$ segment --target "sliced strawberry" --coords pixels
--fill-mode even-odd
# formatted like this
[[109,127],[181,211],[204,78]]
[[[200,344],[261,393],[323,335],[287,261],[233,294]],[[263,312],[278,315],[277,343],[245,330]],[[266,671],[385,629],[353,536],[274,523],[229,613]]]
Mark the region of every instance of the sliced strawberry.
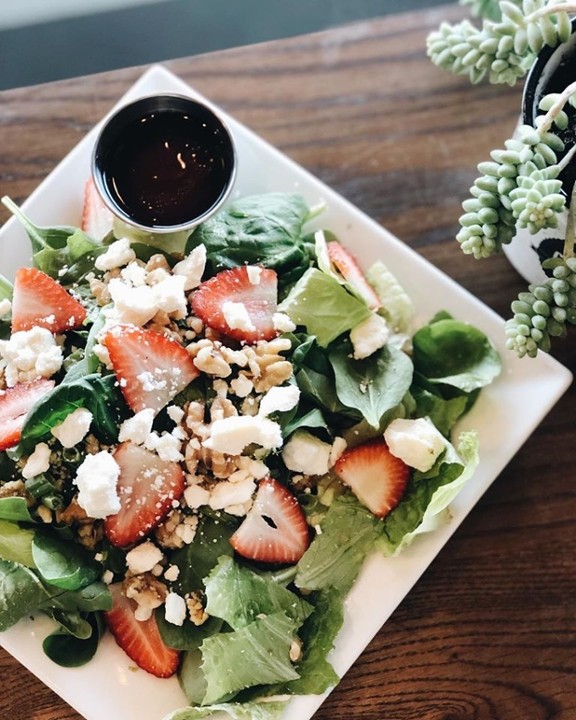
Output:
[[104,238],[113,228],[113,214],[104,203],[97,190],[93,179],[89,178],[85,185],[84,198],[81,226],[82,230],[93,239],[100,240]]
[[400,501],[406,489],[411,469],[401,460],[391,454],[384,440],[377,439],[354,447],[344,452],[334,466],[335,473],[352,491],[363,504],[370,509],[373,514],[379,517],[383,517],[396,507]]
[[[247,266],[241,266],[222,271],[199,286],[192,297],[192,307],[194,312],[208,326],[226,336],[236,340],[251,343],[261,340],[270,340],[278,334],[273,322],[273,316],[277,309],[277,276],[274,270],[259,267],[258,282],[251,282],[251,277]],[[238,304],[238,309],[244,308],[249,318],[248,322],[243,322],[241,316],[231,321],[235,309],[225,303]]]
[[191,382],[198,376],[199,372],[187,351],[179,342],[159,332],[130,325],[119,325],[108,331],[102,340],[109,353],[111,363],[123,394],[129,406],[136,412],[146,408],[151,408],[157,413]]
[[179,664],[180,652],[167,646],[161,636],[154,615],[143,621],[138,620],[135,616],[136,603],[125,596],[122,591],[122,583],[116,583],[109,586],[113,601],[113,608],[105,613],[106,623],[117,643],[140,668],[160,678],[167,678],[175,674]]
[[253,504],[242,523],[232,536],[230,542],[237,553],[248,559],[271,563],[296,563],[302,556],[310,543],[309,527],[304,514],[297,500],[287,488],[273,478],[267,477],[260,482]]
[[331,261],[344,278],[363,299],[370,308],[376,310],[381,307],[382,304],[377,294],[373,288],[368,282],[364,274],[353,255],[337,241],[332,241],[327,244],[328,252]]
[[36,402],[46,395],[54,386],[54,381],[43,378],[29,383],[21,383],[0,392],[0,452],[19,443],[22,428],[28,413]]
[[45,328],[54,333],[58,333],[78,327],[84,322],[87,313],[84,307],[75,299],[55,280],[38,268],[21,268],[16,272],[14,285],[12,305],[12,321],[11,326],[13,332],[28,330],[36,326]]
[[113,455],[120,469],[117,488],[120,501],[120,511],[116,514],[107,517],[104,522],[104,532],[109,541],[116,547],[122,547],[132,544],[145,536],[165,518],[173,507],[173,503],[182,496],[185,485],[184,473],[178,463],[161,460],[157,454],[130,442],[119,444]]

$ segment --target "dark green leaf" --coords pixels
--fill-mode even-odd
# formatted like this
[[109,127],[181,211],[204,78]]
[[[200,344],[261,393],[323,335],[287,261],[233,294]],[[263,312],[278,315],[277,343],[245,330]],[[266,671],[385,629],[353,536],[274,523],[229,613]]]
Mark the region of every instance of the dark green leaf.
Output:
[[32,545],[32,553],[38,572],[45,582],[66,590],[78,590],[95,582],[101,574],[101,567],[94,559],[90,552],[76,543],[64,541],[46,533],[37,532],[34,537]]

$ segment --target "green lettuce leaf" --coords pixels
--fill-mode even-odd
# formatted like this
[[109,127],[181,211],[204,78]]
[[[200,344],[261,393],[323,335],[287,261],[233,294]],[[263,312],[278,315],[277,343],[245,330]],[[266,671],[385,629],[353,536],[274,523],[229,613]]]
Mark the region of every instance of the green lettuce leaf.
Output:
[[39,579],[29,568],[16,562],[0,559],[0,632],[5,630],[14,625],[23,617],[29,615],[37,610],[40,605],[48,596],[46,591]]
[[290,648],[299,623],[291,619],[283,612],[262,616],[239,630],[215,635],[205,639],[201,647],[203,660],[202,670],[206,679],[207,689],[203,704],[212,704],[230,696],[245,688],[291,680],[299,677],[289,657]]
[[454,319],[443,313],[417,332],[413,338],[413,358],[415,371],[425,377],[429,383],[448,385],[469,393],[490,383],[501,373],[501,358],[485,334],[478,329],[466,323]]
[[344,594],[350,589],[360,570],[367,555],[371,552],[377,539],[381,533],[381,522],[368,509],[363,506],[350,493],[336,498],[328,510],[322,522],[322,532],[317,535],[298,563],[295,585],[305,591],[320,590],[335,586]]
[[366,278],[373,287],[382,303],[381,313],[386,319],[390,327],[396,332],[408,332],[415,315],[415,309],[411,299],[395,277],[382,261],[376,261],[366,272]]
[[292,694],[320,694],[325,692],[336,685],[341,680],[326,657],[334,646],[334,641],[343,624],[344,614],[344,598],[341,590],[331,587],[314,594],[312,601],[315,607],[314,612],[307,618],[299,632],[302,643],[303,658],[295,665],[300,677],[288,683],[279,690]]
[[312,606],[278,583],[268,576],[259,575],[246,567],[241,566],[229,557],[223,557],[205,581],[206,589],[206,610],[209,615],[223,618],[233,629],[238,630],[253,622],[261,615],[270,615],[283,612],[299,626],[313,611]]
[[447,450],[429,471],[423,474],[416,471],[401,502],[384,520],[384,547],[397,553],[409,544],[419,534],[435,529],[442,520],[451,503],[476,470],[479,461],[477,436],[473,431],[460,434],[457,450],[449,443]]
[[239,199],[197,228],[188,240],[186,253],[201,244],[205,244],[207,255],[206,273],[209,277],[221,270],[247,264],[259,264],[277,271],[280,291],[297,280],[311,264],[313,251],[302,237],[303,226],[309,215],[309,207],[299,194],[268,193]]
[[0,520],[0,558],[18,563],[27,567],[35,567],[35,564],[32,553],[32,545],[35,533],[34,530],[22,528],[16,523],[5,520]]
[[220,717],[224,714],[233,720],[279,720],[286,708],[286,701],[270,700],[264,699],[258,702],[240,703],[220,703],[202,707],[186,707],[170,713],[164,720],[198,720],[211,717]]
[[364,303],[351,294],[333,277],[315,268],[309,268],[290,291],[287,297],[279,306],[279,310],[286,313],[296,325],[305,327],[309,335],[315,336],[319,345],[325,347],[338,337],[370,317],[371,311]]
[[404,352],[392,347],[385,346],[364,360],[356,360],[351,356],[350,347],[346,344],[330,352],[329,359],[334,369],[336,389],[339,400],[346,406],[357,410],[373,428],[378,429],[385,413],[397,406],[403,399],[410,387],[412,381],[413,367],[411,360]]

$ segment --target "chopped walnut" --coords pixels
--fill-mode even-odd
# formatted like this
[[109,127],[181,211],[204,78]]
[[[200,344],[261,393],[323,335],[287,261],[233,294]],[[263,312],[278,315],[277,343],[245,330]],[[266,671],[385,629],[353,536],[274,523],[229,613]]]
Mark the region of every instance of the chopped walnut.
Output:
[[236,416],[238,413],[233,403],[228,398],[217,396],[211,404],[210,409],[210,416],[211,422],[220,419]]
[[59,523],[63,523],[67,525],[71,525],[77,523],[83,523],[89,520],[85,510],[78,504],[77,496],[75,496],[66,508],[56,511],[56,518]]
[[111,297],[107,283],[100,279],[93,276],[90,280],[90,292],[95,298],[100,307],[107,305],[111,302]]
[[124,580],[123,585],[123,590],[126,596],[136,602],[138,607],[135,612],[135,616],[137,620],[144,621],[151,617],[153,610],[162,605],[166,598],[168,591],[167,586],[151,573],[144,573],[144,574],[133,576]]
[[232,371],[231,367],[218,351],[214,344],[212,347],[208,346],[200,348],[193,359],[194,364],[198,370],[214,376],[223,378],[231,376]]
[[80,544],[89,549],[95,549],[98,544],[103,540],[103,527],[101,522],[91,519],[90,518],[78,525],[77,532],[78,540]]
[[158,269],[162,269],[170,272],[170,267],[168,262],[164,254],[160,253],[156,253],[150,257],[146,264],[145,268],[148,273],[150,273]]
[[199,626],[203,624],[209,617],[204,608],[202,601],[201,594],[198,592],[194,592],[187,595],[185,599],[190,619],[194,625]]
[[21,480],[17,480],[13,481],[10,481],[0,485],[0,498],[17,497],[27,497],[27,495],[25,487],[25,483]]
[[195,536],[198,523],[198,518],[194,515],[186,515],[180,510],[174,510],[163,523],[158,526],[155,531],[156,540],[161,547],[167,549],[177,549],[191,543]]

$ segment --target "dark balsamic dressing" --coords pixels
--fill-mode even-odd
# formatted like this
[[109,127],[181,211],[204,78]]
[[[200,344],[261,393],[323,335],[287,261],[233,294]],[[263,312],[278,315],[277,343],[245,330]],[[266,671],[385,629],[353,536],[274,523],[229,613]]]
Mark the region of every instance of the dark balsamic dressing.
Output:
[[228,194],[235,169],[235,155],[230,136],[220,119],[204,105],[180,96],[158,96],[138,101],[124,108],[111,119],[103,131],[96,147],[94,169],[101,187],[118,211],[128,222],[151,229],[169,229],[188,224],[210,212]]

